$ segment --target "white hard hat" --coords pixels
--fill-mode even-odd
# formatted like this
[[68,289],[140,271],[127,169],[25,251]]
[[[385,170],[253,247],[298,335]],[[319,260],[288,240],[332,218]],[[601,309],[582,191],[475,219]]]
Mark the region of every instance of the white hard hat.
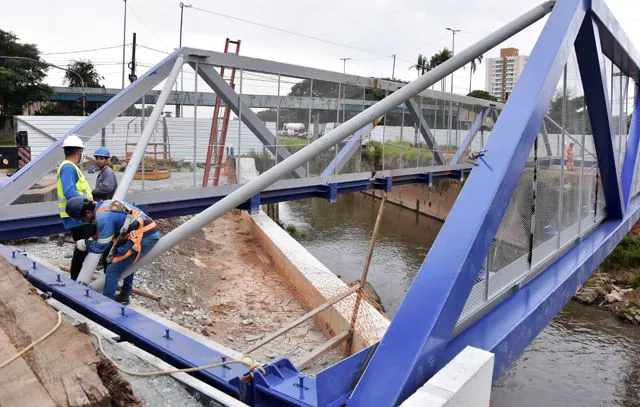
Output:
[[77,135],[73,134],[74,135],[70,135],[64,139],[62,147],[64,148],[67,147],[76,147],[83,148],[84,150],[84,145],[82,141]]

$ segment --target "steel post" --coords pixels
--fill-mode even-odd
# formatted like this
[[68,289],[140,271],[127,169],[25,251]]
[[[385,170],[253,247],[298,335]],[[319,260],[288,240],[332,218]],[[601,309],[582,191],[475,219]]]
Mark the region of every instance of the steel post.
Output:
[[[165,236],[145,255],[121,276],[125,278],[139,268],[149,263],[159,255],[177,244],[227,212],[248,200],[264,189],[301,166],[317,155],[329,149],[370,122],[399,105],[471,61],[478,55],[483,54],[542,18],[550,12],[556,2],[550,1],[537,6],[479,41],[424,75],[407,84],[374,105],[365,110],[338,127],[241,187]],[[104,284],[104,278],[95,281],[96,286]],[[208,83],[218,73],[210,72]]]
[[[132,180],[144,156],[147,145],[159,118],[171,92],[171,88],[176,81],[184,62],[183,56],[179,55],[176,60],[156,104],[149,118],[149,121],[144,129],[123,175],[119,182],[113,197],[114,200],[124,200]],[[91,278],[98,264],[101,254],[89,253],[85,260],[77,281],[81,283],[87,284],[91,282]],[[100,290],[102,290],[103,284]]]

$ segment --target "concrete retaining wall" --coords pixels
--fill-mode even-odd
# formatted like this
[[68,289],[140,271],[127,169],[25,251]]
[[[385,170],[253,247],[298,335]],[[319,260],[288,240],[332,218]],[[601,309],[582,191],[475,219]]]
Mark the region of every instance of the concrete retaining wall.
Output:
[[[392,191],[387,194],[387,200],[392,203],[428,216],[443,220],[447,218],[448,214],[461,190],[463,184],[458,181],[446,179],[435,181],[432,187],[425,185],[416,184],[393,187]],[[383,192],[379,190],[368,190],[363,193],[381,198]]]
[[400,406],[405,407],[482,407],[489,406],[493,371],[494,357],[493,353],[471,347],[467,347],[405,401]]
[[[298,242],[261,211],[253,216],[243,211],[243,216],[253,235],[271,257],[280,272],[294,291],[297,299],[308,311],[325,302],[332,297],[348,289],[347,285],[336,276]],[[357,351],[380,340],[389,325],[389,320],[366,301],[361,305],[355,328],[352,346],[352,352]],[[348,329],[356,297],[355,293],[320,314],[315,319],[317,325],[329,337]]]

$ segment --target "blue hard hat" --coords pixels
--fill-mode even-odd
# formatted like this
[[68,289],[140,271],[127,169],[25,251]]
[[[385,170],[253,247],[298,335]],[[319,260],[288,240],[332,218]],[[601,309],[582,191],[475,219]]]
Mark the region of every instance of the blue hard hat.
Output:
[[87,200],[82,196],[74,196],[67,201],[65,211],[70,217],[75,219],[79,219],[83,212],[83,208]]
[[97,149],[94,154],[94,157],[103,157],[110,158],[111,156],[110,151],[105,147],[101,147]]

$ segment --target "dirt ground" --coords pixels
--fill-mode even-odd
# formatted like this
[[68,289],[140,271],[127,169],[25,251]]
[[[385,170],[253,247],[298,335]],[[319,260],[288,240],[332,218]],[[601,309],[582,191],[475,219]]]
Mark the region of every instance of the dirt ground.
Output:
[[[147,291],[162,297],[160,302],[133,295],[132,302],[194,331],[241,352],[249,348],[260,339],[307,312],[300,305],[266,253],[252,236],[238,211],[233,211],[213,223],[161,256],[149,266],[144,267],[135,274],[134,287]],[[253,353],[260,362],[269,362],[288,356],[294,363],[303,359],[306,354],[328,340],[313,322],[307,322]],[[69,237],[62,246],[57,246],[57,236],[50,239],[42,237],[14,243],[17,247],[53,266],[69,265],[74,245]],[[337,349],[320,358],[306,373],[314,373],[343,357]],[[157,221],[161,230],[166,233],[186,221],[189,216]]]
[[[176,322],[241,352],[252,346],[255,342],[306,312],[295,299],[290,288],[280,276],[270,258],[251,235],[238,210],[234,211],[219,219],[161,257],[155,262],[156,270],[143,271],[138,277],[136,285],[163,297],[160,303],[136,297],[136,302]],[[325,335],[311,322],[307,322],[252,354],[260,360],[266,362],[282,357],[288,357],[295,362],[303,359],[306,354],[326,341]],[[339,359],[340,355],[336,350],[320,359],[310,371],[317,371],[329,363]],[[161,229],[168,231],[186,219],[160,220]]]

